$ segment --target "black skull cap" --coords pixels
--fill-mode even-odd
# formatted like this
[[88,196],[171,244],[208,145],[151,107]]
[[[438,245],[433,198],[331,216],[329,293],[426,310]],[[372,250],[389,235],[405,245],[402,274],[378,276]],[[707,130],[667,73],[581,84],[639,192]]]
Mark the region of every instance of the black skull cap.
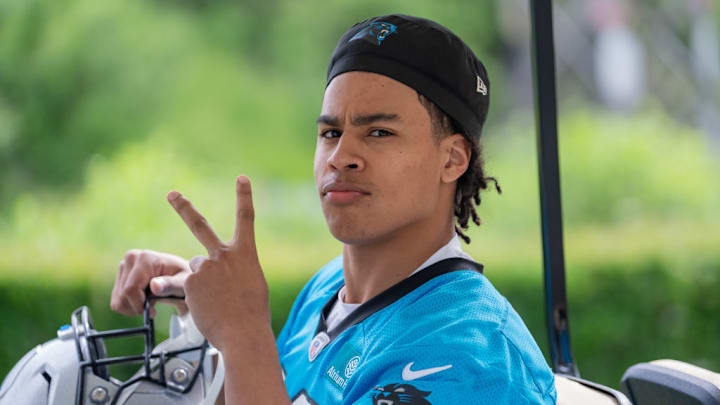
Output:
[[326,88],[337,75],[351,71],[363,71],[381,74],[403,83],[422,94],[459,123],[466,137],[479,140],[489,107],[489,82],[486,69],[467,45],[450,30],[431,20],[400,14],[391,14],[372,18],[355,24],[341,37],[333,53],[328,69]]

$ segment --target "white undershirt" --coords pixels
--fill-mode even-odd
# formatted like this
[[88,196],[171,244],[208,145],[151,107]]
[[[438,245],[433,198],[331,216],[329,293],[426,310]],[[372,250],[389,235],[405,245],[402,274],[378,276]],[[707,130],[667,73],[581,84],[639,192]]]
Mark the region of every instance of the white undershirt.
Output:
[[[470,260],[474,259],[463,251],[457,234],[455,234],[451,240],[445,245],[439,249],[433,254],[412,273],[410,275],[414,274],[423,269],[435,263],[445,259],[460,257]],[[338,293],[338,299],[331,310],[326,322],[328,331],[333,329],[361,304],[345,303],[345,286],[343,286]]]

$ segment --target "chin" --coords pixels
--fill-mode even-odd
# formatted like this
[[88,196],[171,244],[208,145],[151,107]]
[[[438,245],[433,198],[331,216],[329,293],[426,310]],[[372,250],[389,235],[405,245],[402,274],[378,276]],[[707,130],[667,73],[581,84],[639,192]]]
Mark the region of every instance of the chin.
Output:
[[366,221],[361,219],[358,221],[349,221],[344,217],[342,221],[338,218],[328,218],[328,226],[333,237],[344,244],[351,245],[360,245],[374,241],[383,234],[382,230],[377,229]]
[[359,246],[381,242],[407,227],[406,225],[396,222],[385,221],[372,223],[365,217],[354,220],[343,219],[337,218],[327,218],[328,227],[332,235],[339,241],[346,245],[355,245]]
[[368,234],[367,229],[363,229],[363,227],[353,227],[346,224],[332,226],[334,225],[329,224],[329,229],[333,237],[344,244],[361,244],[368,239]]

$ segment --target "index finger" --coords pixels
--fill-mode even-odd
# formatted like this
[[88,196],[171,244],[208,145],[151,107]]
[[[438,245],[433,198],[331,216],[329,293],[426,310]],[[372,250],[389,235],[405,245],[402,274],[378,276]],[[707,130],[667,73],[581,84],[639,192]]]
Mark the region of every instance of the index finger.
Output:
[[189,201],[177,191],[171,191],[166,198],[180,216],[197,239],[207,250],[209,254],[212,254],[221,248],[222,243],[203,215],[201,215]]

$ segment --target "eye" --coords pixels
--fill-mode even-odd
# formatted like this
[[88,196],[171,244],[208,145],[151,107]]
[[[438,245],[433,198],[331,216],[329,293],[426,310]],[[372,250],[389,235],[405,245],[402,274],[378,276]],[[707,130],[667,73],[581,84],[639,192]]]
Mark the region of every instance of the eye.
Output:
[[341,132],[337,130],[333,129],[328,129],[320,132],[319,136],[323,138],[330,139],[339,137],[341,134]]
[[382,129],[373,129],[369,134],[369,136],[374,137],[383,137],[392,136],[393,134],[392,132]]

